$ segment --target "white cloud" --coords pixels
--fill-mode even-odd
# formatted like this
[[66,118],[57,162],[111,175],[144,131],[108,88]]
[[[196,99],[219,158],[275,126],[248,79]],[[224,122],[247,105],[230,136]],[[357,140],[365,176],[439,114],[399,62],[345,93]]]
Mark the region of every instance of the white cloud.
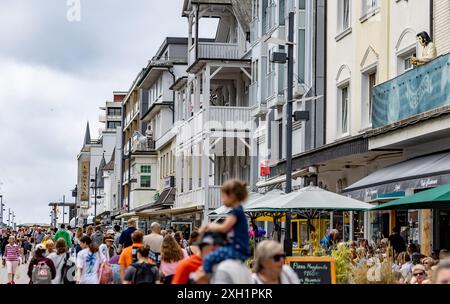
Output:
[[86,121],[90,120],[92,136],[97,137],[99,109],[115,90],[127,90],[138,72],[155,53],[166,36],[187,36],[187,20],[181,17],[182,0],[157,1],[141,0],[126,1],[122,0],[81,0],[81,22],[68,22],[66,16],[68,8],[64,0],[1,0],[0,5],[0,90],[0,192],[4,195],[5,203],[15,211],[21,222],[50,222],[48,202],[61,199],[64,193],[69,200],[70,191],[76,183],[77,166],[76,157],[81,147]]

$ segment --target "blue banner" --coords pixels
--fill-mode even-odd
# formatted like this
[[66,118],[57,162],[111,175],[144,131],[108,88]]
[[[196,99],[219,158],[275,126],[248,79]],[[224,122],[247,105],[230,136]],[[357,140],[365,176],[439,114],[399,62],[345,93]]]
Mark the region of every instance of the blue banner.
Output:
[[413,69],[391,80],[377,86],[373,90],[372,124],[374,129],[386,126],[414,116],[443,106],[450,105],[450,54],[436,58],[436,59],[424,65]]

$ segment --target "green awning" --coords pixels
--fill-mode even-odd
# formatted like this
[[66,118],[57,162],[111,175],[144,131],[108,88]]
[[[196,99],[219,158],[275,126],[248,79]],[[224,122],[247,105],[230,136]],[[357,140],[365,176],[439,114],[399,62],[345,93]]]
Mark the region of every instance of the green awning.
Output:
[[432,189],[428,190],[397,200],[386,203],[373,208],[372,210],[397,210],[420,209],[427,209],[446,208],[450,208],[450,184],[448,184]]

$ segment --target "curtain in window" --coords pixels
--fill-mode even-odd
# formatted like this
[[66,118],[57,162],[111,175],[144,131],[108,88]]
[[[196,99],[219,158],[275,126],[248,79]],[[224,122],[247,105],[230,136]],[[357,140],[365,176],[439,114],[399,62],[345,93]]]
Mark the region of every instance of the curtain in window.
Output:
[[343,30],[349,28],[350,22],[349,23],[350,4],[350,0],[343,0]]

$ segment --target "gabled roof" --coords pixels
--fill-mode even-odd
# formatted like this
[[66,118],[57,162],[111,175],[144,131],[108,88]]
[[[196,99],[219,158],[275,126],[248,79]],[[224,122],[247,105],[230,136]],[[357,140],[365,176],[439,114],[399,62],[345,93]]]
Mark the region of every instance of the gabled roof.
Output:
[[84,146],[86,146],[90,144],[91,142],[90,129],[89,125],[89,121],[88,120],[86,127],[84,141]]
[[115,149],[114,149],[112,154],[111,159],[106,165],[103,169],[103,171],[113,171],[115,166],[114,167],[115,161]]

